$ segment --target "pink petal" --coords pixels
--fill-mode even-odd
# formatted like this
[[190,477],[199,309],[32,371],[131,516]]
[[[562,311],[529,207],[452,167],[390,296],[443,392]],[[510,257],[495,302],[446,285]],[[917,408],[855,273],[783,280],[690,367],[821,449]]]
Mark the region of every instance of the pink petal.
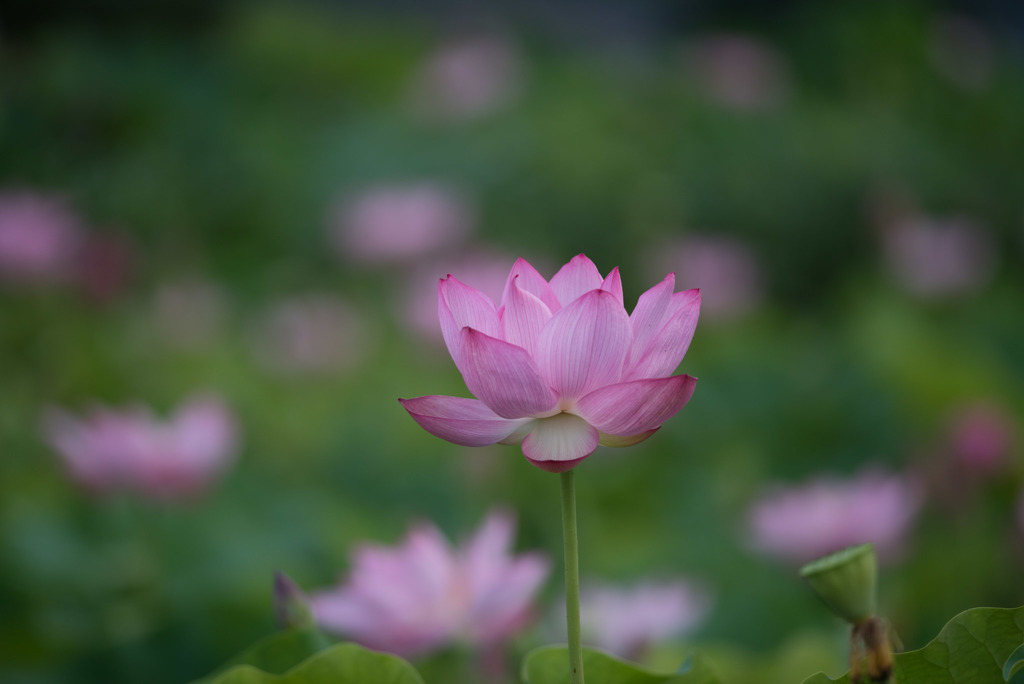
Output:
[[505,439],[526,423],[529,419],[511,420],[500,417],[479,400],[459,397],[433,395],[410,399],[398,399],[402,405],[419,425],[432,435],[453,443],[465,446],[481,446],[493,444]]
[[522,446],[523,453],[529,460],[540,467],[557,472],[570,468],[593,452],[598,446],[599,437],[597,429],[578,416],[566,413],[562,413],[548,418],[536,421],[534,428],[524,440]]
[[618,267],[615,267],[603,281],[600,289],[610,292],[615,295],[621,305],[624,305],[624,299],[620,273]]
[[555,407],[558,399],[542,378],[532,357],[522,348],[470,328],[463,328],[461,347],[464,365],[463,376],[470,391],[501,417],[510,419],[542,415]]
[[502,304],[507,303],[509,292],[513,282],[518,278],[518,283],[520,288],[539,298],[549,309],[553,313],[558,311],[562,306],[550,285],[536,269],[524,259],[519,258],[513,266],[509,275],[502,298]]
[[576,405],[573,411],[602,432],[612,435],[632,436],[655,429],[681,409],[692,396],[697,379],[687,375],[680,375],[667,378],[637,380],[603,387],[583,397]]
[[599,387],[619,381],[630,341],[629,319],[622,306],[612,293],[601,290],[592,290],[558,312],[546,325],[540,335],[537,356],[540,371],[561,398],[576,399]]
[[601,287],[603,280],[597,268],[590,259],[580,253],[560,269],[550,281],[551,287],[562,306],[566,306],[585,293]]
[[445,278],[440,280],[438,288],[438,312],[444,339],[448,350],[460,371],[462,370],[461,329],[465,327],[473,328],[493,337],[501,338],[502,330],[493,301],[484,293],[457,280],[454,276],[449,275]]
[[630,317],[631,328],[633,332],[630,356],[627,367],[640,357],[647,348],[652,338],[661,328],[665,320],[665,314],[672,299],[675,282],[675,275],[671,272],[662,281],[645,292],[639,298],[637,304]]
[[685,355],[692,340],[698,319],[701,300],[699,290],[688,290],[674,295],[669,305],[667,323],[655,334],[642,352],[634,348],[637,356],[633,357],[623,375],[624,380],[664,377],[674,372]]
[[552,316],[551,311],[539,298],[520,288],[517,276],[506,289],[504,309],[502,320],[504,328],[504,339],[508,342],[524,348],[531,356],[535,355],[538,338],[543,327]]

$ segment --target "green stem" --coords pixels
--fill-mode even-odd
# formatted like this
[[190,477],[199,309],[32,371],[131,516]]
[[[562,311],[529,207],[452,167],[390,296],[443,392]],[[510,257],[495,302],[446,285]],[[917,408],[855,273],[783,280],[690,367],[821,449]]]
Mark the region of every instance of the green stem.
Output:
[[579,582],[578,541],[576,515],[574,470],[561,473],[561,488],[566,591],[566,610],[571,679],[572,684],[584,684],[580,621]]

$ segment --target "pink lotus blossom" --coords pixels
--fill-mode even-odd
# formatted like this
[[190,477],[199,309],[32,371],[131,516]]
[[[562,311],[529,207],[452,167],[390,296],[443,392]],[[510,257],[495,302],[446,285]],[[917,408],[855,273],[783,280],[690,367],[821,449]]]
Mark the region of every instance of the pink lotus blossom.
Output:
[[994,274],[995,250],[990,236],[973,220],[963,217],[936,219],[920,216],[911,216],[894,222],[885,228],[882,236],[885,261],[894,279],[912,294],[928,297],[969,293],[980,289],[989,283]]
[[347,369],[364,357],[366,338],[365,326],[360,316],[347,302],[331,295],[309,294],[281,301],[272,308],[253,340],[257,355],[267,367],[284,372],[309,372]]
[[433,253],[460,241],[473,230],[476,219],[475,208],[463,193],[445,184],[430,182],[378,186],[339,204],[332,219],[331,236],[335,248],[341,257],[372,263],[409,261]]
[[688,375],[670,376],[683,358],[693,336],[700,308],[700,292],[694,289],[673,294],[676,279],[672,273],[641,296],[631,316],[625,311],[618,267],[603,278],[592,261],[580,253],[547,281],[523,258],[514,263],[498,308],[490,297],[450,276],[440,280],[438,308],[444,340],[474,399],[435,395],[400,401],[421,427],[438,437],[464,446],[522,443],[523,454],[534,464],[553,473],[569,470],[596,450],[597,445],[628,446],[645,440],[686,404],[695,389],[696,379]]
[[705,96],[719,105],[737,110],[753,111],[771,109],[783,103],[789,94],[790,80],[787,66],[779,53],[770,45],[751,37],[737,34],[722,34],[707,37],[698,42],[686,55],[688,64]]
[[479,36],[447,44],[431,55],[416,73],[410,92],[413,109],[426,118],[456,121],[468,120],[488,114],[510,103],[522,90],[523,70],[521,55],[513,44],[502,38],[490,36]]
[[510,513],[491,513],[476,534],[459,548],[453,549],[435,526],[425,522],[412,527],[402,545],[392,548],[366,545],[356,550],[350,577],[338,587],[312,594],[311,602],[316,620],[324,629],[343,635],[371,648],[408,656],[425,654],[456,642],[482,647],[493,646],[511,637],[527,624],[531,616],[531,601],[550,571],[546,558],[533,552],[515,557],[510,553],[516,524]]
[[411,276],[403,304],[403,318],[410,328],[425,340],[441,342],[438,332],[438,320],[436,308],[437,292],[422,287],[422,283],[448,273],[459,273],[465,283],[479,290],[495,301],[500,300],[508,277],[508,263],[514,260],[506,255],[482,251],[474,251],[468,254],[443,259],[416,269]]
[[802,485],[774,488],[761,498],[750,511],[750,526],[753,546],[764,553],[798,563],[803,563],[847,546],[872,542],[881,558],[897,556],[921,503],[921,492],[916,483],[904,476],[887,474],[870,468],[852,479],[846,480],[830,477],[818,477]]
[[158,420],[147,408],[139,406],[119,411],[101,407],[94,408],[85,418],[80,419],[60,410],[51,410],[45,421],[46,439],[62,458],[72,478],[88,489],[100,493],[122,490],[135,492],[160,500],[176,499],[196,493],[205,487],[222,471],[235,455],[237,438],[235,421],[226,406],[219,399],[204,396],[189,400],[167,421]]
[[756,256],[749,246],[737,238],[706,234],[693,234],[658,246],[648,254],[649,261],[664,269],[677,271],[679,283],[685,286],[699,283],[702,297],[702,308],[705,314],[714,320],[724,321],[742,316],[757,306],[761,300],[763,287],[763,276]]
[[693,630],[706,617],[711,601],[706,593],[687,581],[677,580],[663,583],[643,583],[627,588],[600,585],[584,586],[581,597],[581,624],[585,643],[626,659],[637,659],[648,648]]
[[33,282],[59,282],[70,280],[73,275],[74,261],[83,236],[83,229],[79,220],[59,199],[29,192],[0,191],[0,279]]
[[1006,462],[1010,454],[1014,431],[1014,424],[1011,418],[997,406],[982,402],[959,408],[952,421],[950,438],[953,454],[957,461],[975,472],[985,474],[999,470]]

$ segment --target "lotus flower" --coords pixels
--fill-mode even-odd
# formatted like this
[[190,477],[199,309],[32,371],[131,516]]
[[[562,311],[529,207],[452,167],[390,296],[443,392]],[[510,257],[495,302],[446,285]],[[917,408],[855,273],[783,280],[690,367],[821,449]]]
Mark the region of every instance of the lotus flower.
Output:
[[411,528],[403,544],[395,548],[364,546],[356,552],[349,580],[339,587],[313,594],[310,599],[316,620],[322,628],[356,640],[366,646],[404,656],[422,655],[458,641],[477,646],[494,646],[522,629],[531,617],[530,603],[549,572],[549,564],[543,556],[533,553],[515,557],[509,554],[516,524],[512,515],[500,512],[490,514],[476,534],[464,545],[454,550],[435,526],[424,522]]
[[199,397],[186,402],[169,421],[160,421],[144,407],[120,411],[97,407],[84,421],[57,409],[48,415],[45,424],[46,438],[62,457],[73,479],[89,489],[101,493],[122,490],[133,491],[160,500],[180,498],[197,492],[210,483],[234,456],[236,444],[236,426],[233,418],[222,402],[211,397]]
[[825,477],[819,477],[805,484],[776,490],[768,493],[754,505],[749,516],[754,547],[768,554],[801,563],[852,545],[872,542],[882,559],[896,556],[921,504],[921,493],[917,484],[909,478],[869,468],[850,480]]
[[80,220],[59,199],[36,193],[1,190],[0,195],[0,279],[15,282],[50,283],[69,280],[84,233]]
[[440,281],[438,309],[444,341],[469,390],[477,399],[433,395],[400,401],[419,425],[435,436],[463,446],[521,443],[524,456],[532,463],[551,472],[569,471],[596,450],[598,445],[626,446],[642,442],[685,405],[694,391],[696,379],[688,375],[671,376],[691,342],[701,305],[699,289],[673,293],[675,281],[673,273],[642,295],[631,315],[625,312],[620,275],[616,267],[603,279],[593,262],[581,254],[562,267],[549,283],[523,258],[514,263],[499,306],[483,293],[450,275]]
[[710,603],[709,597],[690,583],[680,580],[661,583],[642,583],[628,588],[600,585],[584,588],[581,598],[581,616],[584,642],[626,659],[637,659],[646,648],[693,629],[706,616]]

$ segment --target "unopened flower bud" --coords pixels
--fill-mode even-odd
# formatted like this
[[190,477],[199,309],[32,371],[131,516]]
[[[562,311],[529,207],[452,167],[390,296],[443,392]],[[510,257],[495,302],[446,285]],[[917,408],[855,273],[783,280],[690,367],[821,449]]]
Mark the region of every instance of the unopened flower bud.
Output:
[[274,578],[274,603],[275,615],[278,625],[282,629],[296,629],[312,627],[315,623],[312,610],[307,598],[298,585],[284,572],[276,571]]
[[800,568],[800,575],[807,580],[818,595],[831,610],[851,624],[857,624],[875,615],[876,594],[877,562],[873,546],[869,543],[846,548],[813,561]]

